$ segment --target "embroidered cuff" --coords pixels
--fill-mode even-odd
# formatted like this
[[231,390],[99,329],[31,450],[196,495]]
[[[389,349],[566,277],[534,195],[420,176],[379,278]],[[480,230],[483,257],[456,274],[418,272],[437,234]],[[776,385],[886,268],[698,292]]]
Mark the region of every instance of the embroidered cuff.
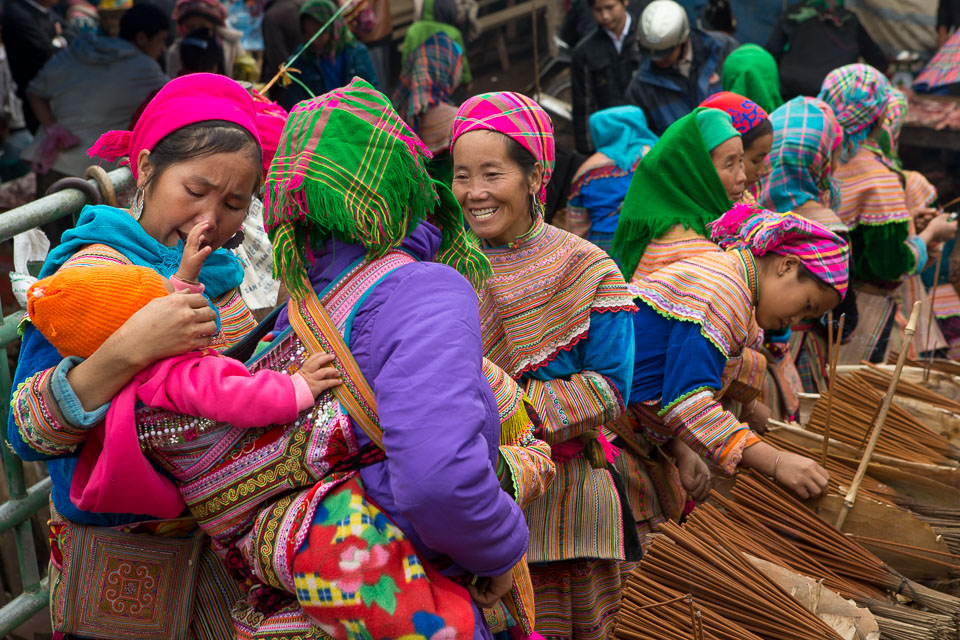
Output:
[[921,273],[924,269],[928,260],[928,254],[926,245],[922,239],[918,236],[912,236],[907,239],[906,243],[914,255],[915,259],[915,266],[910,275]]
[[75,366],[84,360],[75,356],[64,358],[54,370],[50,380],[50,390],[64,419],[72,426],[84,429],[89,429],[104,419],[111,403],[106,403],[90,412],[84,410],[81,403],[67,379],[68,372]]

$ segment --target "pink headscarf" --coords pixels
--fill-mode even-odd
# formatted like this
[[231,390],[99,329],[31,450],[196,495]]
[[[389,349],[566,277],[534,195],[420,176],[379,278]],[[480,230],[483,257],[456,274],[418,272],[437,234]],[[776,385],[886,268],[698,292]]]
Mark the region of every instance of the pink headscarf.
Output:
[[167,135],[183,127],[203,121],[218,120],[234,123],[248,131],[260,145],[260,138],[253,99],[238,83],[222,75],[205,73],[198,73],[179,77],[166,84],[147,105],[132,131],[110,131],[102,135],[88,151],[88,155],[110,161],[115,161],[127,155],[134,178],[138,177],[137,160],[142,149],[151,150]]
[[474,96],[462,104],[454,120],[451,144],[451,154],[458,138],[465,133],[476,130],[487,130],[499,132],[517,142],[533,155],[541,165],[543,174],[539,200],[545,203],[546,189],[555,164],[554,131],[549,115],[533,100],[523,95],[512,92],[496,92]]
[[266,176],[281,140],[282,133],[289,114],[282,106],[270,101],[254,90],[253,98],[256,115],[256,123],[260,138],[264,176]]
[[712,237],[723,249],[740,248],[747,249],[759,257],[769,253],[795,257],[820,280],[834,288],[843,299],[848,288],[849,272],[849,247],[843,239],[819,223],[790,212],[780,213],[764,210],[757,206],[739,204],[711,224]]

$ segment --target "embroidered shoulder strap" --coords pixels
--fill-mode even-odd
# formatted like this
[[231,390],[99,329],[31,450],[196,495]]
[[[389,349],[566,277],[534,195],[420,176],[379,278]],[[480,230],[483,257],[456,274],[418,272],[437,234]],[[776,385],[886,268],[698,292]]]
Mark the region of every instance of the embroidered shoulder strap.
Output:
[[[341,374],[343,384],[333,388],[333,394],[357,424],[376,446],[383,450],[383,432],[378,419],[374,393],[345,342],[342,333],[349,313],[365,292],[384,276],[400,266],[416,260],[404,252],[390,252],[385,256],[350,272],[324,296],[326,303],[333,308],[336,322],[320,300],[309,282],[305,283],[306,296],[298,301],[291,298],[288,302],[289,319],[294,330],[311,353],[332,353],[335,357],[333,365]],[[345,304],[347,297],[353,304]]]

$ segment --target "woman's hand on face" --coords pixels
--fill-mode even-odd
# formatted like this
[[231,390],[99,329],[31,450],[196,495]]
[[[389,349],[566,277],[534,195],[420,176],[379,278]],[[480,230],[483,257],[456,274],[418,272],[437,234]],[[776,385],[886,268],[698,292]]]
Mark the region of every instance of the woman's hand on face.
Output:
[[180,264],[175,276],[185,282],[194,283],[198,282],[200,272],[205,260],[212,252],[212,248],[209,243],[205,243],[204,233],[209,225],[205,222],[199,222],[192,228],[185,242]]
[[801,499],[806,499],[818,496],[828,487],[829,474],[823,467],[810,458],[784,451],[779,454],[779,462],[775,464],[774,477],[776,481],[790,490]]
[[476,584],[468,584],[467,588],[474,602],[481,608],[491,608],[504,596],[509,592],[513,585],[513,579],[512,570],[500,575],[491,577],[478,577]]
[[128,319],[112,337],[122,342],[122,353],[128,354],[141,368],[161,359],[209,346],[216,332],[216,314],[202,294],[179,292],[152,300]]

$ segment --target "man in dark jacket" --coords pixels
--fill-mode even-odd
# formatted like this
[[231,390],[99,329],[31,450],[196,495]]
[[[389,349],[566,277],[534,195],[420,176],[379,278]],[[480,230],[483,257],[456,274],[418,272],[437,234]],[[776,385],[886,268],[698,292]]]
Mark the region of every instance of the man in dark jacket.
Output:
[[55,52],[67,45],[62,35],[63,26],[61,20],[53,10],[58,0],[5,0],[3,4],[2,31],[2,38],[9,57],[10,70],[17,86],[17,96],[25,102],[25,116],[27,127],[31,132],[36,131],[39,123],[31,108],[26,102],[26,89],[30,82]]
[[788,7],[770,35],[765,47],[779,63],[782,96],[786,101],[798,95],[817,96],[827,74],[835,68],[858,62],[861,58],[882,72],[886,72],[889,63],[886,54],[872,39],[854,13],[844,8],[842,1],[830,0],[826,3],[814,0],[804,0]]
[[721,90],[721,69],[726,56],[738,46],[738,42],[727,34],[690,29],[685,10],[673,0],[654,0],[644,11],[636,36],[644,59],[626,92],[626,102],[640,107],[644,112],[651,130],[660,136],[674,122],[689,113],[708,97]]
[[265,82],[270,80],[277,72],[280,64],[284,62],[296,51],[302,40],[300,25],[299,12],[305,0],[268,0],[265,6],[262,25],[264,48],[261,81]]
[[571,66],[573,121],[576,149],[582,153],[588,154],[591,150],[588,129],[588,117],[595,111],[623,104],[625,91],[640,63],[640,56],[636,41],[636,22],[627,9],[628,0],[587,0],[592,7],[592,13],[598,27],[577,45],[574,51]]

